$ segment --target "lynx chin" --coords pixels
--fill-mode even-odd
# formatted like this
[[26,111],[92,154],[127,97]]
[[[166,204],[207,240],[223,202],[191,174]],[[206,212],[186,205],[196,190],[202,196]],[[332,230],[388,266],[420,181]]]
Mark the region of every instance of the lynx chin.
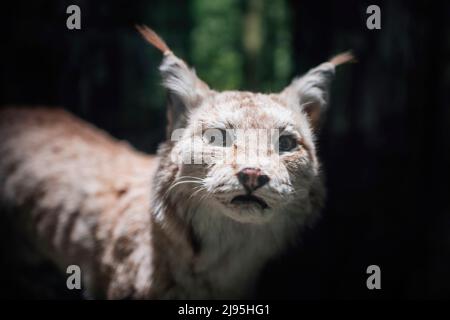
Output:
[[[29,235],[38,246],[39,252],[51,258],[64,272],[69,265],[80,265],[83,285],[94,298],[172,299],[241,298],[251,297],[262,267],[293,242],[301,228],[319,213],[324,201],[324,194],[314,135],[318,131],[323,113],[327,106],[329,85],[337,66],[353,60],[351,53],[343,53],[318,66],[296,79],[281,92],[268,94],[237,91],[216,92],[202,81],[186,63],[175,55],[157,34],[145,26],[137,26],[142,36],[164,54],[160,69],[164,85],[168,92],[167,121],[167,139],[160,146],[156,156],[142,154],[123,142],[116,141],[104,132],[59,109],[45,108],[8,107],[0,112],[0,201],[17,215],[23,215],[27,222]],[[264,133],[265,143],[244,143],[249,129]],[[195,161],[177,161],[187,155]]]

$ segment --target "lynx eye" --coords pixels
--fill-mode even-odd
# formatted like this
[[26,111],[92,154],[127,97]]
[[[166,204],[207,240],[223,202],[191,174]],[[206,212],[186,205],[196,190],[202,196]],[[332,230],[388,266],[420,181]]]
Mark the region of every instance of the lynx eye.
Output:
[[291,135],[283,135],[279,137],[278,146],[279,153],[280,152],[288,152],[293,150],[297,148],[298,144],[297,145],[297,140]]
[[230,146],[232,142],[232,138],[230,134],[224,129],[217,129],[213,128],[215,129],[208,129],[204,131],[203,136],[204,142],[217,147],[225,147]]

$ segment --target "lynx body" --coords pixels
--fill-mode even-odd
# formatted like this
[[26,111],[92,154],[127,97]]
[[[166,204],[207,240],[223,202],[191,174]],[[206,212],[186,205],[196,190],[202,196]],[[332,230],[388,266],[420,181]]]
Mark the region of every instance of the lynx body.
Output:
[[[82,268],[84,285],[93,297],[142,299],[147,298],[249,298],[263,266],[291,243],[305,223],[318,214],[323,204],[324,194],[316,152],[314,135],[328,98],[328,87],[336,66],[351,59],[350,54],[343,54],[313,69],[276,95],[235,91],[217,92],[209,88],[183,61],[176,57],[152,30],[139,26],[143,36],[165,54],[160,70],[169,95],[167,140],[161,145],[156,157],[139,153],[125,143],[116,141],[103,132],[61,110],[41,108],[8,108],[0,112],[0,198],[3,204],[26,213],[37,244],[62,268],[74,263]],[[253,130],[278,131],[278,139],[264,144],[248,144],[243,150],[238,135],[229,138],[226,132]],[[209,156],[209,163],[196,163],[180,161],[187,152],[193,157],[198,153]],[[224,136],[226,142],[218,144],[204,136],[209,129]],[[246,149],[261,151],[260,156],[239,158]],[[181,132],[174,140],[174,132]],[[186,148],[193,145],[199,148]]]

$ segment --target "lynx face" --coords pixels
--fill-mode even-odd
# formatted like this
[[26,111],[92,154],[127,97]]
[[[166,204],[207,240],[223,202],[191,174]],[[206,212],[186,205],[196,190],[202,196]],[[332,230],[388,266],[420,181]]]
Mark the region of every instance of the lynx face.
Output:
[[289,108],[288,102],[278,95],[266,95],[243,92],[212,93],[188,118],[182,138],[178,141],[172,151],[174,159],[179,159],[179,177],[190,177],[195,180],[196,189],[191,194],[199,200],[204,197],[213,205],[220,207],[222,212],[233,219],[243,222],[262,222],[270,220],[271,216],[295,199],[307,195],[310,185],[318,170],[311,130],[305,114]]
[[319,118],[327,104],[329,83],[334,74],[335,66],[349,61],[354,58],[348,53],[341,54],[311,70],[301,78],[296,79],[279,94],[264,94],[234,91],[216,92],[198,78],[193,70],[189,69],[185,62],[175,56],[163,41],[151,30],[145,27],[137,27],[145,38],[163,52],[165,57],[160,67],[165,87],[169,90],[168,133],[173,143],[170,160],[178,165],[177,175],[174,186],[178,186],[189,198],[204,202],[215,209],[219,207],[224,214],[238,221],[258,223],[268,221],[273,216],[281,213],[283,207],[308,196],[311,185],[318,174],[319,165],[316,157],[313,132],[318,129]]

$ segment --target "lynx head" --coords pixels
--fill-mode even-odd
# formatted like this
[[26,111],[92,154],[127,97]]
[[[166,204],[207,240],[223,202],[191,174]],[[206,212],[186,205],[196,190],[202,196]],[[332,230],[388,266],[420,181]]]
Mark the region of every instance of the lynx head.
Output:
[[316,155],[314,136],[320,125],[321,115],[327,106],[329,85],[337,65],[353,60],[352,54],[346,53],[341,54],[311,70],[305,75],[296,79],[280,93],[268,94],[234,91],[217,92],[209,88],[182,60],[175,56],[163,41],[153,31],[146,27],[137,27],[142,35],[152,44],[163,52],[164,58],[160,68],[164,85],[169,90],[168,121],[168,138],[172,141],[171,160],[179,166],[172,187],[179,187],[178,192],[184,192],[188,198],[207,202],[232,219],[242,222],[262,223],[269,220],[273,215],[281,214],[284,207],[308,197],[312,184],[318,177],[319,165]]

